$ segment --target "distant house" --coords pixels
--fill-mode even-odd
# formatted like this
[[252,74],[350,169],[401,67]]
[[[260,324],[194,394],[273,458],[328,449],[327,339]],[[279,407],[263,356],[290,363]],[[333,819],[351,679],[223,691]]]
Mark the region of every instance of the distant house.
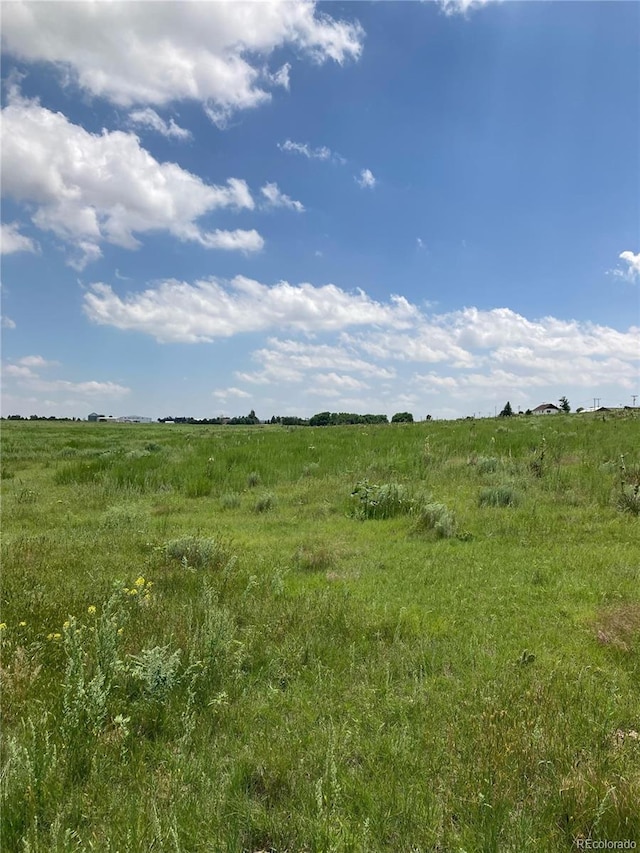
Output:
[[93,412],[87,416],[87,420],[91,422],[97,422],[100,418],[104,418],[105,416],[104,415]]
[[560,409],[552,403],[545,403],[538,406],[532,410],[532,414],[537,415],[541,415],[556,414],[560,412]]

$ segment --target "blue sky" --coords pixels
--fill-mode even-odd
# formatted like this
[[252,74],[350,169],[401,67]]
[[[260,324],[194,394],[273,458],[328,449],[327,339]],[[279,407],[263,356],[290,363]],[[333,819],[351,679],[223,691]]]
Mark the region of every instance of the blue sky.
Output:
[[640,4],[632,2],[460,2],[442,3],[3,3],[2,286],[3,414],[191,416],[309,414],[325,410],[388,413],[410,409],[417,418],[489,415],[509,400],[516,411],[567,396],[573,406],[630,404],[639,391],[640,319]]

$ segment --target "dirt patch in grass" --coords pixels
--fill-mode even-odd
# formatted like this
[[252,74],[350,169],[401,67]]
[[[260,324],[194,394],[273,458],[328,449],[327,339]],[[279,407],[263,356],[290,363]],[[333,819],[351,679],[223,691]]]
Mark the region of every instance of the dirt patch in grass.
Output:
[[595,624],[596,635],[599,642],[625,652],[631,651],[635,648],[640,647],[640,602],[633,602],[610,607],[600,612]]

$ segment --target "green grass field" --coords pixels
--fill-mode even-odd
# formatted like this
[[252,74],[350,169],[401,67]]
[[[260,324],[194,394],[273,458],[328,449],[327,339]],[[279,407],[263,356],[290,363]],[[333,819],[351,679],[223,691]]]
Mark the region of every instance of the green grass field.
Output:
[[2,851],[12,851],[289,851],[514,851],[574,850],[581,840],[640,841],[640,418],[624,417],[562,416],[358,427],[246,428],[4,422],[2,430]]

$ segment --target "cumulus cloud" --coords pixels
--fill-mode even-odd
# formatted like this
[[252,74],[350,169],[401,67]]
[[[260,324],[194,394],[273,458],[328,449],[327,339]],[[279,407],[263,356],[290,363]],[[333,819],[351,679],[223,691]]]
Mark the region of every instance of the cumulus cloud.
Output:
[[263,385],[302,381],[311,372],[327,371],[334,376],[340,371],[341,375],[356,374],[378,380],[393,379],[396,374],[395,370],[363,359],[356,349],[350,346],[347,340],[340,344],[325,344],[287,339],[270,338],[266,346],[255,351],[252,355],[253,360],[260,365],[260,370],[253,372],[237,372],[235,377],[243,381]]
[[469,12],[483,7],[492,2],[500,2],[500,0],[435,0],[447,16],[457,15],[455,14],[465,15]]
[[16,329],[16,322],[6,315],[3,315],[0,322],[1,327],[7,329]]
[[393,296],[388,303],[377,303],[360,290],[350,294],[332,284],[316,287],[308,283],[292,285],[285,281],[269,286],[242,276],[238,276],[228,283],[213,278],[191,284],[170,279],[141,293],[131,293],[121,299],[108,284],[96,283],[84,296],[84,311],[93,322],[148,333],[161,342],[178,341],[192,342],[208,341],[241,333],[277,328],[289,328],[308,333],[323,330],[339,330],[352,326],[377,324],[401,329],[411,323],[416,311],[404,298]]
[[613,270],[614,275],[632,283],[640,280],[640,253],[636,254],[630,251],[623,251],[618,258],[626,264],[626,268],[622,270],[618,269]]
[[304,212],[305,208],[301,202],[292,199],[288,196],[280,191],[276,183],[268,183],[260,189],[263,196],[264,196],[269,207],[282,207],[294,210],[297,212]]
[[185,140],[190,139],[192,135],[190,131],[177,125],[173,118],[170,118],[169,123],[162,119],[154,109],[148,107],[146,108],[132,111],[129,115],[130,122],[137,125],[149,128],[168,138],[173,138]]
[[212,392],[215,397],[221,400],[225,400],[230,397],[238,398],[242,399],[249,398],[251,395],[247,392],[236,387],[230,387],[225,389],[219,389]]
[[164,106],[176,100],[194,100],[205,104],[212,118],[224,121],[232,112],[257,106],[271,99],[267,86],[288,86],[290,67],[284,66],[271,75],[263,67],[273,52],[288,46],[317,64],[332,60],[340,64],[361,55],[364,32],[358,23],[333,19],[328,13],[316,14],[315,3],[310,0],[275,0],[257,3],[213,2],[171,2],[154,4],[152,15],[146,3],[117,2],[60,4],[13,2],[3,7],[3,50],[27,61],[52,63],[87,92],[125,107],[145,105]]
[[20,233],[18,223],[11,223],[0,225],[0,249],[2,255],[6,255],[21,252],[28,252],[35,253],[38,249],[37,244],[30,238]]
[[99,381],[95,380],[81,381],[74,381],[63,379],[43,379],[34,368],[57,366],[57,362],[48,361],[40,356],[27,356],[14,363],[3,364],[2,370],[4,377],[18,387],[32,393],[36,392],[43,393],[60,392],[77,394],[87,397],[105,397],[116,398],[124,396],[131,392],[129,388],[111,381]]
[[377,182],[377,181],[372,172],[368,169],[363,169],[358,176],[354,177],[356,181],[361,188],[374,188]]
[[174,163],[159,163],[143,148],[135,134],[118,131],[93,134],[70,122],[62,114],[49,111],[36,102],[14,96],[2,112],[3,126],[2,164],[3,192],[34,207],[33,222],[40,229],[50,231],[73,246],[76,254],[71,262],[78,270],[101,255],[100,243],[106,242],[130,249],[139,247],[136,235],[163,230],[180,240],[194,241],[208,248],[255,251],[262,247],[264,240],[254,231],[206,231],[196,222],[204,216],[223,209],[253,209],[255,204],[245,180],[230,177],[224,186],[210,185]]

